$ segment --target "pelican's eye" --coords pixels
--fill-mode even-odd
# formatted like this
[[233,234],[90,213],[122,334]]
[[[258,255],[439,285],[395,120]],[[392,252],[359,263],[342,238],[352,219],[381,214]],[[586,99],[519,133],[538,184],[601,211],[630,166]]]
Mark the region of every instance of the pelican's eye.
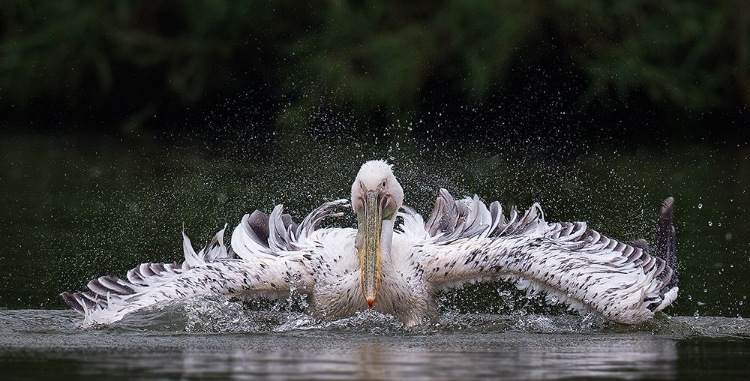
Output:
[[381,185],[381,189],[384,189],[382,190],[386,189],[387,181],[388,180],[384,179],[381,184],[380,187]]

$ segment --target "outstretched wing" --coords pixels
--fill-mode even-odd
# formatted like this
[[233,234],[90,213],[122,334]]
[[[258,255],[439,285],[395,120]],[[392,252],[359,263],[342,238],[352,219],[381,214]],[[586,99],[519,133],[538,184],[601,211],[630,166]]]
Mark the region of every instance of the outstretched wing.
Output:
[[190,245],[189,239],[184,235],[185,261],[181,264],[144,263],[128,271],[126,278],[104,276],[91,280],[88,284],[88,290],[74,293],[65,292],[61,294],[66,303],[84,316],[84,327],[96,324],[107,324],[119,321],[127,314],[161,302],[213,296],[240,297],[251,295],[273,295],[285,292],[294,284],[298,284],[301,289],[309,279],[305,266],[292,258],[285,258],[270,256],[249,261],[231,258],[221,242],[224,229],[214,237],[211,244],[196,254]]
[[339,201],[325,204],[315,210],[299,225],[294,224],[290,217],[282,213],[283,207],[278,205],[269,217],[258,211],[244,217],[232,236],[232,249],[228,250],[223,241],[224,229],[218,232],[207,246],[196,254],[187,236],[183,234],[184,262],[167,264],[163,263],[144,263],[128,271],[125,278],[104,276],[91,280],[86,291],[60,294],[65,302],[84,316],[83,326],[112,323],[120,320],[127,314],[161,302],[201,297],[223,296],[227,297],[274,296],[286,294],[292,287],[302,290],[312,288],[314,281],[305,245],[306,241],[326,216],[337,215],[330,210],[344,202]]
[[552,302],[563,302],[579,310],[596,310],[609,320],[629,324],[640,323],[652,317],[654,313],[668,307],[677,297],[676,247],[674,229],[672,225],[674,202],[672,198],[666,199],[659,218],[656,252],[654,256],[643,240],[631,245],[608,238],[589,228],[585,222],[546,223],[540,205],[534,204],[522,217],[514,207],[507,220],[499,203],[491,203],[489,210],[477,197],[454,200],[446,190],[441,190],[441,195],[432,214],[424,228],[428,237],[420,250],[425,280],[436,289],[450,287],[469,281],[507,279],[515,283],[518,288],[536,292],[544,291]]

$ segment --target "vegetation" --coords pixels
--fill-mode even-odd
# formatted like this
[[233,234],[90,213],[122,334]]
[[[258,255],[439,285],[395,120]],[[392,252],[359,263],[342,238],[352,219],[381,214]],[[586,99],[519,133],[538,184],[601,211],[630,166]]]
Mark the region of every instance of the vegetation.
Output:
[[[181,128],[180,123],[149,123],[154,114],[175,122],[192,112],[195,117],[220,107],[221,101],[243,94],[244,100],[265,110],[261,118],[286,128],[314,119],[319,110],[387,121],[424,118],[432,110],[446,110],[446,119],[466,117],[459,111],[478,107],[494,119],[509,118],[517,124],[539,122],[518,117],[520,104],[530,103],[537,112],[545,113],[564,109],[578,113],[578,120],[595,120],[609,114],[636,114],[649,109],[648,118],[676,121],[681,127],[699,128],[684,122],[698,115],[727,115],[731,121],[746,120],[750,96],[750,3],[727,0],[668,0],[656,3],[643,0],[468,1],[458,0],[398,2],[392,0],[265,2],[226,0],[177,2],[171,1],[5,0],[0,6],[0,107],[7,122],[37,120],[53,129],[65,122],[96,131],[134,132],[146,126],[153,129]],[[554,110],[539,108],[560,103]]]

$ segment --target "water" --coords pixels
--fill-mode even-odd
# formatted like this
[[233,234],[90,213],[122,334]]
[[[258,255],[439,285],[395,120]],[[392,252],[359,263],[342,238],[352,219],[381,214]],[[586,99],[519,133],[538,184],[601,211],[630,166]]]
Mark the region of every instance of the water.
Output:
[[[750,221],[746,218],[750,205],[750,150],[746,147],[716,147],[698,144],[651,147],[597,147],[564,154],[520,148],[513,143],[485,142],[466,148],[448,143],[430,144],[413,139],[377,143],[304,139],[258,145],[252,140],[229,146],[121,142],[98,138],[31,136],[4,136],[0,143],[0,204],[0,309],[0,347],[1,379],[245,379],[551,379],[610,378],[633,379],[747,379],[750,360],[750,335],[746,318],[750,317],[750,253]],[[90,278],[105,274],[120,275],[139,262],[180,260],[182,226],[198,246],[226,222],[233,226],[243,214],[280,203],[298,220],[315,205],[344,196],[361,162],[374,157],[392,160],[409,205],[427,214],[440,186],[456,194],[479,194],[482,198],[525,207],[539,200],[550,220],[584,220],[601,232],[628,241],[642,237],[653,239],[656,211],[663,197],[675,195],[681,279],[679,300],[656,320],[638,327],[624,327],[570,314],[529,299],[501,284],[471,286],[461,292],[442,295],[443,315],[439,325],[406,331],[393,317],[363,315],[330,323],[315,322],[299,313],[272,305],[247,306],[206,300],[136,315],[112,327],[84,330],[76,328],[77,316],[64,308],[59,292],[82,289]],[[353,227],[351,216],[334,223]]]
[[84,330],[75,327],[79,317],[73,312],[54,310],[0,310],[0,364],[4,380],[27,379],[233,379],[277,380],[298,379],[386,380],[399,379],[432,380],[481,379],[551,380],[593,378],[624,379],[744,379],[750,375],[750,322],[740,319],[709,317],[662,317],[653,323],[637,328],[598,323],[591,325],[576,316],[445,315],[438,325],[411,331],[396,326],[392,320],[384,316],[361,316],[330,323],[316,323],[297,314],[283,314],[276,319],[302,320],[292,325],[284,324],[241,332],[201,331],[186,332],[182,326],[192,313],[176,308],[169,311],[151,312],[151,324],[144,329],[139,319],[110,327]]
[[[299,144],[273,142],[266,145],[240,139],[228,147],[150,143],[136,144],[100,138],[34,136],[4,136],[0,141],[0,204],[0,248],[0,308],[64,308],[59,292],[80,289],[93,277],[105,274],[121,276],[136,264],[147,261],[172,261],[181,259],[181,232],[183,227],[197,247],[227,222],[231,229],[245,213],[258,209],[268,212],[279,202],[298,220],[321,203],[347,196],[350,183],[363,160],[385,157],[395,164],[395,172],[406,192],[406,204],[427,215],[441,186],[457,195],[478,193],[485,201],[500,200],[505,206],[516,205],[525,208],[538,200],[544,208],[548,220],[583,220],[602,233],[629,242],[641,237],[653,241],[657,209],[664,198],[671,195],[676,199],[676,221],[681,278],[681,296],[669,312],[678,315],[750,317],[750,235],[750,218],[750,150],[746,147],[694,145],[670,145],[662,147],[601,147],[565,156],[536,149],[527,152],[514,143],[481,142],[468,147],[443,143],[438,146],[416,140],[379,143],[301,139]],[[490,303],[492,311],[468,304],[467,312],[501,312],[502,304]],[[354,226],[352,215],[332,223],[341,226]],[[497,296],[486,291],[486,298]]]

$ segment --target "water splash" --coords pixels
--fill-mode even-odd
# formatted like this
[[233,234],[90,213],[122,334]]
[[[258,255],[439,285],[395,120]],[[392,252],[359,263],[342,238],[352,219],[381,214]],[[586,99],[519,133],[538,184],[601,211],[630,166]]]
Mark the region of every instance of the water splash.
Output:
[[[415,327],[408,328],[393,316],[373,311],[362,311],[350,317],[329,321],[322,321],[304,313],[290,309],[284,300],[270,302],[275,308],[258,309],[242,302],[202,299],[178,303],[162,304],[128,316],[119,323],[98,329],[130,330],[164,332],[208,333],[267,333],[326,332],[351,333],[374,335],[425,335],[451,333],[499,333],[512,332],[538,334],[585,334],[635,332],[645,332],[683,337],[719,336],[750,337],[750,322],[741,319],[672,317],[662,314],[650,322],[635,326],[628,326],[605,321],[601,316],[593,313],[582,316],[575,314],[561,314],[515,313],[511,314],[444,312],[434,322]],[[727,319],[716,326],[716,319]]]

